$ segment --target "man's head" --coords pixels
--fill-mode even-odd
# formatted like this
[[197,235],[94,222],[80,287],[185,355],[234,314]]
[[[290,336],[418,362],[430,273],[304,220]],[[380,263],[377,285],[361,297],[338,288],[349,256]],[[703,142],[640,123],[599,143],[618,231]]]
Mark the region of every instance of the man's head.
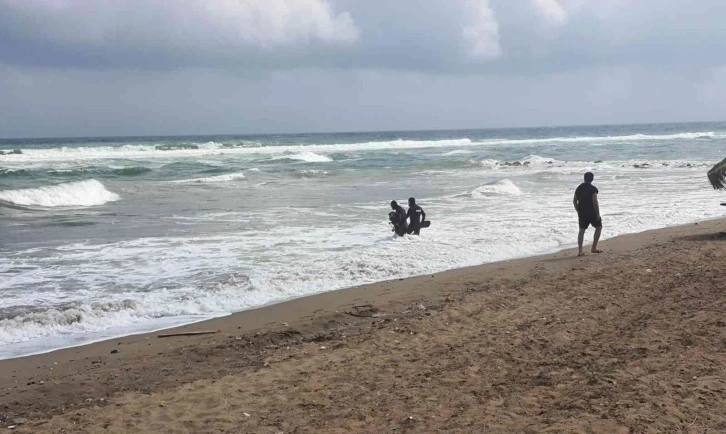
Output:
[[394,199],[392,202],[391,200],[390,206],[391,204],[391,208],[395,210],[398,206],[397,202]]
[[594,175],[592,172],[588,172],[584,174],[584,181],[587,183],[591,183],[594,179]]
[[416,204],[415,200],[416,199],[412,197],[408,199],[408,202],[409,206],[412,206]]

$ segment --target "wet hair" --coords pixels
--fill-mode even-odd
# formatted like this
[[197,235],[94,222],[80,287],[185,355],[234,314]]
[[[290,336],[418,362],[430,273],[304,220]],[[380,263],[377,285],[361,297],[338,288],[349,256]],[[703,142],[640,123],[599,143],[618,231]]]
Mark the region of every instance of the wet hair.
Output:
[[409,205],[414,205],[415,203],[415,198],[411,197],[408,200]]
[[591,183],[594,179],[594,175],[592,172],[588,172],[584,174],[584,179],[586,183]]
[[396,208],[398,205],[396,201],[394,199],[390,204],[392,208]]

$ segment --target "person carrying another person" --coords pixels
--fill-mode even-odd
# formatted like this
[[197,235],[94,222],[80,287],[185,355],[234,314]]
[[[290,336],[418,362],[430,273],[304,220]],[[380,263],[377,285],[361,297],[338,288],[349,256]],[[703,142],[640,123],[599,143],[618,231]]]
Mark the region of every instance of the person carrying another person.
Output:
[[602,221],[599,208],[598,196],[599,190],[591,184],[595,177],[590,171],[584,174],[584,183],[578,186],[573,199],[573,203],[578,215],[579,224],[578,247],[578,256],[584,256],[583,250],[584,236],[586,229],[591,225],[595,228],[594,240],[591,251],[593,253],[603,253],[597,247],[598,242],[602,231]]
[[406,212],[394,199],[390,204],[393,211],[389,215],[389,220],[393,225],[393,229],[397,236],[403,236],[407,233],[408,227],[407,222],[406,224],[407,216]]
[[412,234],[419,235],[422,224],[425,220],[426,215],[423,209],[415,203],[415,198],[411,197],[408,201],[409,207],[406,217],[409,219],[409,223],[407,233]]

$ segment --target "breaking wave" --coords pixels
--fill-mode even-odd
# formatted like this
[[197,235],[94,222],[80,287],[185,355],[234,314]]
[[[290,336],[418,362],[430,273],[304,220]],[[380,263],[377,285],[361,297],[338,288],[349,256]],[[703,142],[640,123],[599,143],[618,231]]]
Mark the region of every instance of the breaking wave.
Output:
[[0,191],[0,200],[6,202],[17,205],[26,206],[55,207],[67,207],[80,206],[84,207],[102,205],[108,202],[119,200],[120,196],[107,190],[102,183],[94,179],[89,180],[66,183],[36,188]]
[[232,173],[221,175],[209,177],[198,178],[179,180],[171,181],[169,182],[176,183],[210,183],[229,182],[244,179],[245,177],[243,172],[236,173]]
[[0,178],[6,178],[10,179],[17,178],[23,178],[40,176],[65,177],[71,177],[90,174],[95,175],[118,177],[130,177],[142,175],[153,171],[153,169],[145,167],[82,167],[66,169],[39,170],[27,169],[16,169],[0,168]]
[[532,169],[536,171],[547,170],[582,170],[596,169],[611,170],[634,169],[683,169],[705,167],[712,167],[712,161],[694,160],[606,160],[584,161],[564,161],[536,155],[530,155],[519,160],[503,161],[491,159],[477,160],[469,160],[467,165],[492,170],[506,169],[511,170],[519,170]]
[[12,169],[0,168],[0,178],[13,178],[32,177],[33,173],[29,170],[23,169]]
[[519,196],[523,193],[515,183],[508,179],[503,179],[501,180],[486,184],[478,187],[471,192],[471,197],[486,197],[498,195],[502,195]]
[[306,151],[300,153],[282,156],[274,158],[276,160],[291,160],[307,162],[331,162],[334,160],[329,157],[311,152]]
[[10,318],[0,319],[0,344],[5,344],[13,342],[21,342],[33,338],[58,334],[78,333],[101,328],[108,325],[111,315],[119,323],[128,323],[141,314],[138,310],[138,304],[131,300],[114,302],[96,303],[63,308],[53,308],[26,313]]
[[520,160],[506,161],[502,161],[491,159],[486,159],[478,161],[476,160],[470,160],[470,164],[489,169],[495,169],[499,167],[538,167],[545,166],[545,167],[560,163],[565,163],[554,159],[534,155],[530,155]]
[[85,168],[63,169],[50,170],[46,173],[53,176],[74,176],[88,174],[94,174],[107,175],[119,177],[132,176],[137,176],[154,171],[150,168],[133,166],[135,167],[89,167]]
[[295,171],[294,176],[300,177],[302,178],[317,177],[325,176],[329,174],[329,172],[324,170],[303,170],[299,171]]
[[471,164],[476,166],[488,169],[496,169],[500,164],[501,163],[497,160],[491,159],[485,159],[480,161],[474,160],[470,160]]
[[[507,146],[560,143],[590,143],[595,144],[631,142],[635,141],[704,140],[726,137],[726,134],[713,132],[687,132],[678,134],[662,135],[639,134],[616,136],[595,136],[513,139],[485,139],[473,141],[468,138],[437,140],[403,140],[317,145],[265,145],[258,143],[220,143],[216,142],[149,145],[137,145],[86,147],[66,147],[47,149],[22,149],[17,152],[0,154],[0,162],[64,161],[106,159],[135,159],[162,158],[178,156],[184,157],[217,154],[252,154],[277,155],[308,162],[328,162],[330,158],[318,154],[335,152],[340,153],[366,151],[389,150],[482,146]],[[452,152],[460,153],[466,150],[458,149]]]
[[469,150],[455,150],[453,151],[452,151],[442,154],[442,156],[448,156],[463,155],[470,154],[473,152]]

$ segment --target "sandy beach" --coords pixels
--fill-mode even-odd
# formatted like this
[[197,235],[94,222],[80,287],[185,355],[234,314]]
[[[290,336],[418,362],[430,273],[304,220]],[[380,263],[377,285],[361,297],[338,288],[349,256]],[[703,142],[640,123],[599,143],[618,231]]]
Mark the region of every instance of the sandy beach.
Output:
[[160,338],[160,333],[132,336],[25,358],[0,361],[0,426],[28,433],[148,433],[539,432],[626,433],[631,432],[724,432],[726,428],[726,302],[723,296],[726,273],[726,221],[718,220],[623,236],[602,242],[605,253],[578,258],[574,251],[485,265],[402,280],[384,282],[308,297],[176,329],[172,333],[214,331],[204,335]]

